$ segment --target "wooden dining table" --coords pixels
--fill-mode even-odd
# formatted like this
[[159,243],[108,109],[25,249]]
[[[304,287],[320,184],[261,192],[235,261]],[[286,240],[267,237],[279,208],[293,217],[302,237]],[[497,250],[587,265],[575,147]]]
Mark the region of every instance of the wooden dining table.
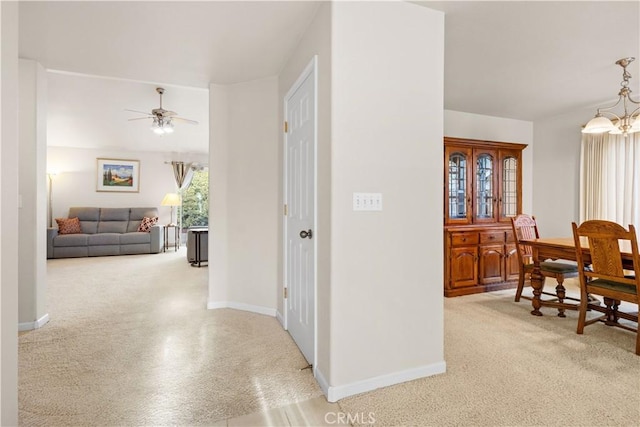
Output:
[[[524,239],[520,240],[520,244],[531,246],[534,266],[531,275],[531,285],[533,289],[532,308],[531,314],[537,316],[542,316],[541,307],[546,306],[558,308],[561,315],[565,309],[577,309],[577,304],[564,301],[564,288],[561,284],[558,293],[561,298],[552,300],[543,300],[541,297],[543,289],[545,277],[541,274],[540,267],[540,263],[549,259],[554,260],[560,259],[562,260],[577,261],[576,247],[573,237],[558,237],[552,238]],[[620,246],[623,264],[624,268],[632,270],[633,266],[631,248],[628,241],[621,241]],[[589,247],[588,242],[585,238],[581,238],[580,246],[582,247],[583,257],[586,263],[590,263]]]

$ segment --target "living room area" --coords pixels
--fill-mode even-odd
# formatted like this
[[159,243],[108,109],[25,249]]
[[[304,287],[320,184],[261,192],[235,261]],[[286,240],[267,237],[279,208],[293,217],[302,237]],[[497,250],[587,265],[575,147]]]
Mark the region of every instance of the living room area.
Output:
[[[199,186],[197,195],[188,193],[194,173],[208,170],[209,134],[208,89],[167,86],[161,100],[156,92],[157,84],[45,70],[32,61],[21,59],[21,73],[37,73],[46,85],[37,95],[44,97],[44,118],[35,117],[46,122],[46,172],[48,181],[49,227],[56,227],[55,218],[68,218],[69,207],[157,207],[159,215],[157,225],[182,224],[184,228],[194,225],[205,225],[208,211],[208,179]],[[159,135],[152,131],[152,119],[143,113],[159,107],[159,102],[164,102],[164,107],[196,123],[183,123],[176,121],[173,132]],[[103,185],[103,171],[110,167],[130,167],[132,180],[130,186]],[[172,205],[162,205],[166,195],[178,193],[183,197]],[[195,221],[186,217],[183,223],[183,205],[188,216],[201,215]],[[168,233],[172,244],[174,232]]]

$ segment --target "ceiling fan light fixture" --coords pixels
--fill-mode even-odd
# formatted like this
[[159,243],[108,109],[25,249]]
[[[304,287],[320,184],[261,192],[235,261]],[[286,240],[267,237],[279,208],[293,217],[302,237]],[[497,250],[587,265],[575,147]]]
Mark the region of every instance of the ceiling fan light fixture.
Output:
[[155,134],[162,135],[166,133],[169,134],[174,132],[174,126],[173,119],[181,123],[186,123],[194,125],[198,125],[197,121],[176,116],[178,114],[169,110],[165,110],[162,105],[162,97],[165,92],[163,88],[158,87],[156,90],[160,97],[160,104],[159,108],[152,109],[150,113],[134,110],[125,110],[146,115],[146,117],[134,118],[128,120],[136,120],[149,118],[153,120],[150,128]]
[[165,133],[173,133],[174,131],[174,126],[170,119],[166,121],[162,127]]

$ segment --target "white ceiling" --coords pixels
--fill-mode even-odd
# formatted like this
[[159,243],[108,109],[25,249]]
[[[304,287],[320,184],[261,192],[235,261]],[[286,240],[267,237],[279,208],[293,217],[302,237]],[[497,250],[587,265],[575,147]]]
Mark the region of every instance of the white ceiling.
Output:
[[160,98],[156,90],[157,85],[126,80],[101,78],[67,73],[49,72],[47,92],[48,103],[47,120],[47,144],[51,146],[74,147],[123,151],[152,151],[190,153],[207,153],[209,144],[208,107],[209,103],[208,90],[204,89],[164,85],[163,105],[165,109],[177,112],[180,117],[197,121],[199,125],[194,125],[176,122],[174,133],[160,136],[153,133],[150,129],[153,120],[149,119],[128,121],[129,119],[143,117],[145,115],[124,111],[128,109],[146,112],[159,107]]
[[[318,2],[234,1],[164,2],[20,2],[20,57],[38,60],[47,69],[112,77],[126,80],[73,79],[63,74],[51,74],[49,111],[51,115],[49,139],[51,144],[106,145],[143,149],[161,149],[164,144],[176,151],[208,151],[208,83],[229,84],[277,75],[317,10]],[[617,2],[477,1],[414,2],[445,12],[445,109],[533,121],[553,115],[586,107],[594,107],[615,99],[621,77],[621,69],[614,64],[617,59],[628,56],[640,57],[640,1]],[[125,108],[147,111],[157,106],[156,82],[167,88],[163,106],[200,122],[195,128],[184,124],[172,135],[159,138],[140,122],[126,122]],[[630,68],[634,93],[639,94],[640,58]],[[116,133],[113,123],[125,123]],[[77,136],[69,137],[68,129],[75,129]]]
[[283,64],[308,26],[318,6],[317,2],[237,1],[168,1],[152,2],[146,1],[54,2],[21,2],[19,29],[21,57],[36,59],[47,68],[104,76],[205,88],[211,83],[226,84],[248,81],[278,74]]
[[636,96],[640,94],[640,1],[563,1],[472,1],[418,2],[424,6],[445,11],[445,108],[460,111],[533,121],[587,106],[599,106],[616,98],[623,71],[615,63],[618,59],[631,56],[638,58],[629,68],[633,77],[631,86]]

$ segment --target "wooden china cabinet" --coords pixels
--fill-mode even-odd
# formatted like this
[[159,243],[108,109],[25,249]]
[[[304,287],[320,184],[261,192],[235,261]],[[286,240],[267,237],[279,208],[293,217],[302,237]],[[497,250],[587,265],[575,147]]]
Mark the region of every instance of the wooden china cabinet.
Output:
[[444,280],[444,295],[450,297],[516,287],[518,278],[518,259],[510,219],[522,211],[522,154],[525,144],[507,143],[444,137],[444,256],[445,269]]

